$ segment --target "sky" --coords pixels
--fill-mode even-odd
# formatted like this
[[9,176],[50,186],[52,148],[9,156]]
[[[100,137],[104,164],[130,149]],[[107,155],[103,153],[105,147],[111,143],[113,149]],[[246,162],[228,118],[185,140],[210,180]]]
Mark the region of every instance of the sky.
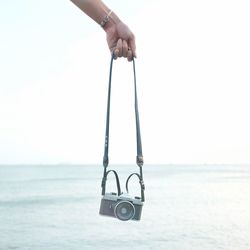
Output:
[[[249,31],[250,17],[250,2],[241,0],[235,1],[214,0],[208,1],[189,0],[166,1],[130,0],[124,1],[106,0],[106,4],[117,13],[120,17],[133,31],[136,37],[137,53],[136,65],[143,152],[146,164],[241,164],[250,163],[250,121],[249,114],[250,100],[249,96],[250,72],[250,35]],[[78,9],[69,0],[15,1],[1,1],[0,8],[0,164],[58,164],[68,163],[77,164],[102,164],[104,146],[106,104],[110,56],[106,42],[105,34],[98,25]],[[132,65],[123,58],[114,62],[111,108],[110,143],[110,163],[135,163],[136,148],[134,112]]]

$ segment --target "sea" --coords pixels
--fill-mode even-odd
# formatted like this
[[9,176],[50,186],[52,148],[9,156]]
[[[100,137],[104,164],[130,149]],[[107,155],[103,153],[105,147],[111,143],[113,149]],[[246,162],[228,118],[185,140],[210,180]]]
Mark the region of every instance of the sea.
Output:
[[[101,196],[101,182],[103,170],[102,165],[73,165],[60,164],[56,165],[0,165],[0,250],[88,250],[92,249],[103,250],[133,249],[144,250],[246,250],[250,250],[250,165],[144,165],[145,192],[145,200],[142,210],[142,216],[140,221],[121,221],[116,218],[99,215]],[[130,174],[139,170],[136,165],[110,165],[109,168],[117,171],[120,177],[121,187],[124,192],[126,179]],[[129,184],[129,193],[133,196],[140,196],[140,187],[136,177],[132,177]],[[107,183],[107,192],[116,192],[115,178],[110,173]]]

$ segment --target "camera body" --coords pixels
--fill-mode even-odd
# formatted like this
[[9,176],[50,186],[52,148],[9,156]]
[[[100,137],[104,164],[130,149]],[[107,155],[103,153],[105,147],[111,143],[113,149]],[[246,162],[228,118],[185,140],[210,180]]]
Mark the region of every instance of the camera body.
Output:
[[134,198],[127,193],[123,193],[120,195],[115,194],[117,193],[106,193],[103,197],[101,201],[100,210],[99,212],[101,215],[113,217],[117,218],[123,221],[132,220],[140,220],[141,216],[142,209],[143,203],[140,197],[134,197]]

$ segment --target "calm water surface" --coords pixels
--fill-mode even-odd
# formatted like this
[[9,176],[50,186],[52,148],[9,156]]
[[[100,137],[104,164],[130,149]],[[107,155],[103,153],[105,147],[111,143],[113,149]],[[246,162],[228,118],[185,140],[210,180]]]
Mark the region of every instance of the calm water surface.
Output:
[[[169,165],[145,166],[146,201],[142,211],[142,218],[140,222],[133,221],[123,222],[113,218],[98,216],[101,197],[101,188],[102,166],[83,166],[59,165],[57,166],[0,166],[0,249],[36,250],[44,249],[48,250],[113,249],[127,249],[156,250],[167,249],[174,250],[197,249],[250,250],[250,166],[174,166]],[[110,166],[119,172],[123,188],[127,176],[133,171],[137,171],[137,166]],[[139,185],[137,180],[132,178],[131,189],[133,195],[139,195]],[[115,191],[114,178],[109,176],[108,191]]]

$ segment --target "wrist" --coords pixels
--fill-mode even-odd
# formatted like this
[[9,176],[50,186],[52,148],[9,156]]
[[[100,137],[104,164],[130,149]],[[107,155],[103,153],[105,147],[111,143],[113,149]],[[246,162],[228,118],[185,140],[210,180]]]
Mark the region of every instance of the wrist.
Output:
[[114,27],[119,23],[122,21],[118,18],[118,16],[113,12],[109,15],[108,20],[102,27],[104,30],[106,32]]

